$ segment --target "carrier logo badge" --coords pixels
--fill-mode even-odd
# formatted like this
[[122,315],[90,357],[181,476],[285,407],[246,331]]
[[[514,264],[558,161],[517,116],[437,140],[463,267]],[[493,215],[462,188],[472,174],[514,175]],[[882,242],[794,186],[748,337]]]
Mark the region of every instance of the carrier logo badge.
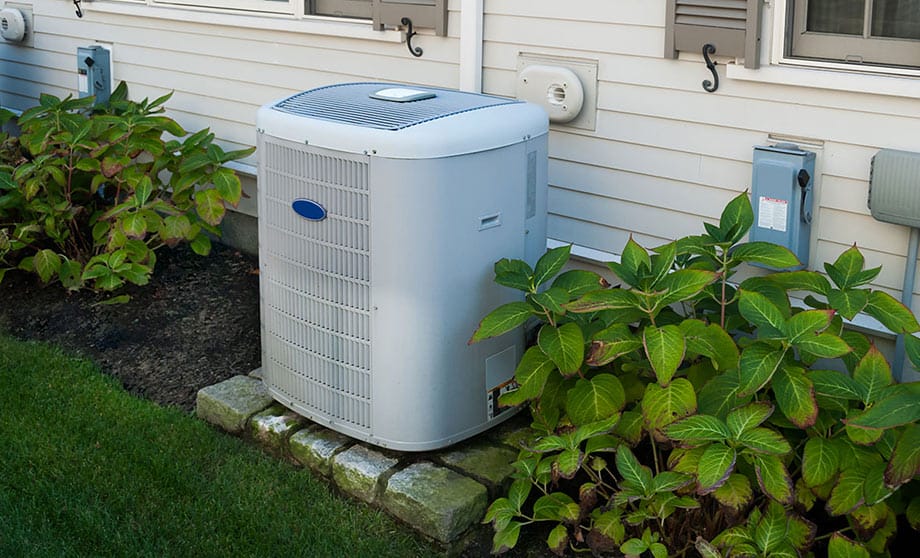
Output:
[[313,221],[323,221],[327,216],[327,210],[321,205],[314,201],[306,199],[298,199],[292,202],[292,207],[295,212],[306,219]]

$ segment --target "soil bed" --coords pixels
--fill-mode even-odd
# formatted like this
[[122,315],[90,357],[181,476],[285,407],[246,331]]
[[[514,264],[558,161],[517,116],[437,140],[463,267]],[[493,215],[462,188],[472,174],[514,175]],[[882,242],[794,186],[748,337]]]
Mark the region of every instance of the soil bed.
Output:
[[164,404],[192,412],[197,390],[238,374],[247,374],[260,365],[260,342],[258,272],[257,259],[216,243],[210,256],[201,258],[186,247],[158,250],[158,262],[150,284],[143,287],[130,286],[117,294],[128,294],[132,297],[126,304],[100,305],[113,295],[88,292],[68,293],[58,285],[43,285],[34,274],[10,271],[0,285],[0,331],[22,338],[49,341],[92,359],[107,373],[117,378],[130,393]]

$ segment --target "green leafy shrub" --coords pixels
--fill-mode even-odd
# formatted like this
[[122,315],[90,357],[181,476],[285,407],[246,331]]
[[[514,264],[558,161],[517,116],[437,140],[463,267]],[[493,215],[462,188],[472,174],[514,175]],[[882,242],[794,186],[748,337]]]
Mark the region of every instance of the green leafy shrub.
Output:
[[[211,248],[209,234],[217,235],[228,204],[236,207],[241,197],[240,178],[222,164],[250,155],[253,149],[226,152],[213,142],[215,136],[206,129],[190,135],[174,121],[161,113],[170,94],[152,101],[128,101],[126,86],[121,83],[105,107],[93,109],[93,98],[62,99],[42,94],[39,105],[23,113],[17,123],[21,130],[19,138],[2,137],[0,156],[0,281],[7,270],[17,267],[37,274],[45,282],[59,281],[68,290],[87,288],[111,292],[127,283],[146,285],[155,265],[155,249],[188,241],[195,252],[206,256]],[[11,120],[11,113],[0,114],[0,124]]]
[[[827,276],[806,270],[748,278],[737,286],[730,280],[742,262],[787,268],[799,263],[789,250],[764,242],[741,242],[754,221],[747,195],[740,195],[725,208],[718,226],[706,223],[706,234],[680,239],[649,252],[630,239],[619,262],[608,265],[624,284],[612,288],[596,273],[579,270],[560,273],[569,256],[569,247],[549,250],[533,268],[521,260],[500,260],[495,267],[497,283],[526,292],[526,299],[499,307],[484,318],[470,342],[499,335],[534,319],[541,321],[536,345],[526,351],[514,374],[519,387],[500,399],[506,405],[529,405],[536,437],[520,451],[510,492],[490,505],[486,518],[495,528],[494,553],[515,547],[523,526],[539,521],[551,524],[547,545],[558,554],[571,548],[659,558],[696,552],[705,557],[796,556],[829,549],[831,556],[883,556],[902,517],[916,530],[920,525],[920,426],[920,384],[895,384],[888,362],[863,334],[844,329],[844,320],[864,311],[895,333],[908,333],[908,353],[915,366],[920,365],[917,339],[910,335],[920,328],[912,313],[887,293],[862,287],[876,278],[881,268],[864,269],[864,260],[855,245],[826,267]],[[791,305],[790,292],[805,296],[806,309]],[[830,359],[838,359],[849,373],[828,369]]]

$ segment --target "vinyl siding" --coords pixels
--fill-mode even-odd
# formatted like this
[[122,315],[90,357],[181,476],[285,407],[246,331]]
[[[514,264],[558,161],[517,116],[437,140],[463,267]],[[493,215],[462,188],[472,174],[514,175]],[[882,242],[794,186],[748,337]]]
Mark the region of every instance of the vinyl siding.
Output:
[[[715,95],[704,92],[699,84],[710,75],[697,56],[682,54],[680,60],[664,60],[665,2],[660,0],[575,1],[562,9],[556,0],[485,0],[483,91],[504,96],[514,96],[518,55],[522,52],[597,60],[597,124],[593,131],[553,125],[550,140],[550,237],[616,255],[631,235],[647,246],[701,231],[701,220],[715,221],[725,203],[750,187],[752,147],[770,142],[770,136],[810,138],[820,145],[810,268],[817,269],[856,241],[871,266],[885,266],[874,286],[898,297],[906,260],[907,228],[874,221],[866,206],[870,159],[880,147],[920,151],[920,103],[918,99],[730,79],[725,76],[725,59],[720,59],[721,87]],[[424,30],[416,42],[426,50],[423,58],[412,58],[402,43],[102,13],[87,4],[83,20],[76,19],[69,4],[56,0],[34,0],[35,24],[34,48],[0,44],[0,96],[4,105],[22,109],[34,104],[42,91],[62,96],[75,92],[75,48],[98,41],[114,43],[115,77],[129,82],[133,97],[156,96],[175,90],[169,107],[181,124],[189,129],[210,127],[229,148],[253,144],[255,108],[271,100],[310,88],[341,81],[378,80],[456,87],[459,82],[459,0],[450,2],[449,37],[439,38]],[[251,200],[245,211],[256,212]]]
[[702,220],[716,221],[725,203],[751,186],[752,147],[768,143],[771,136],[813,139],[818,147],[818,173],[810,268],[818,270],[855,242],[866,256],[867,266],[884,266],[874,286],[900,298],[909,232],[905,227],[874,221],[866,205],[870,159],[881,147],[920,151],[920,102],[916,99],[726,79],[724,59],[719,59],[721,86],[716,94],[704,93],[700,83],[710,75],[698,56],[682,55],[680,60],[663,59],[665,2],[642,0],[571,4],[564,17],[553,0],[486,0],[483,90],[489,94],[514,95],[518,53],[562,56],[598,60],[598,122],[594,132],[553,125],[550,140],[550,237],[617,255],[630,235],[645,245],[659,244],[683,235],[700,233]]

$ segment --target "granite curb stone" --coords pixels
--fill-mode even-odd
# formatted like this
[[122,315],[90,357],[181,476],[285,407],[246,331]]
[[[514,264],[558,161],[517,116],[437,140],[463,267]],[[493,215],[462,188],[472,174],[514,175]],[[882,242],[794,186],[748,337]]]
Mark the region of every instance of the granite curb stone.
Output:
[[388,457],[383,454],[360,445],[356,445],[334,456],[332,460],[332,477],[338,487],[344,492],[366,502],[370,503],[376,500],[381,481],[388,472],[400,463],[397,459]]
[[497,490],[503,487],[515,470],[512,464],[516,459],[518,453],[511,448],[487,443],[473,443],[447,452],[438,456],[438,460],[443,464],[458,470],[485,483],[492,489]]
[[305,423],[304,419],[292,411],[276,404],[254,415],[250,420],[250,432],[254,439],[274,451],[282,452],[288,437],[293,433],[301,429]]
[[481,520],[488,506],[487,488],[480,483],[444,467],[440,467],[428,462],[421,462],[412,465],[390,477],[382,498],[382,503],[385,509],[414,528],[444,543],[449,543],[457,538],[470,527]]
[[242,432],[248,419],[255,414],[269,407],[274,401],[261,381],[247,376],[238,375],[217,384],[203,388],[198,391],[196,398],[196,412],[198,417],[231,433],[238,434]]
[[354,440],[340,433],[324,428],[319,428],[315,430],[301,430],[295,433],[289,440],[290,453],[298,463],[326,477],[332,477],[332,462],[335,455],[352,444]]

